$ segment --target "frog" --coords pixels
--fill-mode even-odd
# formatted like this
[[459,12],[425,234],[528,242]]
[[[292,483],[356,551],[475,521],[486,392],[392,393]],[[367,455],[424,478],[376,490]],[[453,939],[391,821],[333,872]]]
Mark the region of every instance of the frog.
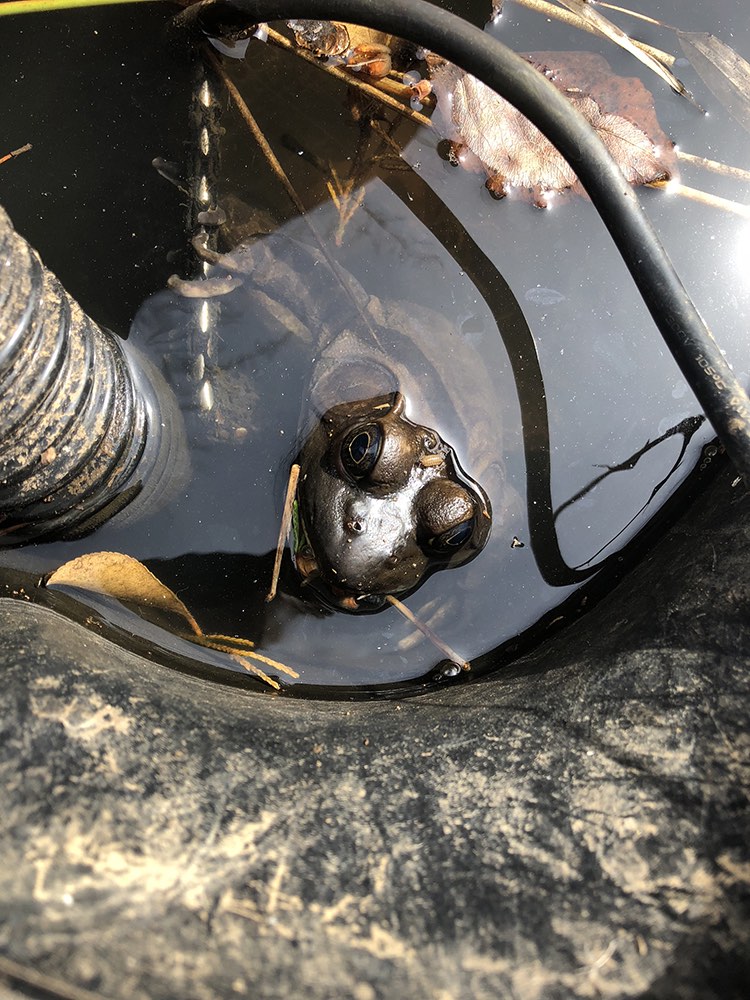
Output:
[[241,286],[249,312],[268,326],[285,327],[312,355],[308,383],[301,407],[296,455],[299,477],[292,501],[291,556],[304,588],[327,609],[354,614],[379,612],[390,599],[408,596],[436,571],[457,568],[476,558],[485,547],[495,524],[502,523],[505,504],[502,407],[497,404],[489,370],[477,350],[441,312],[413,302],[383,299],[366,288],[314,241],[276,231],[247,238],[228,253],[211,252],[199,238],[194,244],[200,256],[211,265],[212,278],[232,275],[232,282],[216,281],[228,296]]

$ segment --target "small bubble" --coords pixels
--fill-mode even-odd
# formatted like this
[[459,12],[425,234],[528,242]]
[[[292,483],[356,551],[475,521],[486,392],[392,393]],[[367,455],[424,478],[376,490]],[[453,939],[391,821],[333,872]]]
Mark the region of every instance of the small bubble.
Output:
[[438,668],[436,676],[438,680],[449,680],[458,676],[461,672],[461,668],[457,663],[449,662]]

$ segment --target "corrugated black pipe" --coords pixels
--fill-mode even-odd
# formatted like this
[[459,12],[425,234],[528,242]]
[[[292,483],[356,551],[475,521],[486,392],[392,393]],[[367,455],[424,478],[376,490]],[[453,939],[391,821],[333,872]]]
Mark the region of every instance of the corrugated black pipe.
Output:
[[83,536],[136,501],[138,507],[152,509],[179,481],[179,473],[186,468],[184,433],[176,403],[157,371],[127,344],[88,318],[26,241],[15,232],[6,213],[0,207],[0,546],[10,546],[44,538],[70,538]]

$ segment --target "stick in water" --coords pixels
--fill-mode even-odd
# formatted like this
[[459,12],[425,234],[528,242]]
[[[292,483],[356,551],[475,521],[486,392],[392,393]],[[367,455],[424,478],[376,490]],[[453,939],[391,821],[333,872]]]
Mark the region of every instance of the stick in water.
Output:
[[32,148],[32,143],[28,143],[23,146],[8,153],[0,158],[0,164],[17,157],[24,153],[29,152]]
[[291,466],[289,476],[276,551],[275,559],[270,589],[266,597],[267,602],[272,601],[276,595],[282,558],[284,549],[291,525],[293,508],[300,471],[300,465],[296,463]]
[[418,619],[408,607],[392,595],[386,595],[386,600],[412,624],[417,628],[450,660],[458,665],[462,670],[467,671],[471,669],[471,664],[444,642],[423,622]]

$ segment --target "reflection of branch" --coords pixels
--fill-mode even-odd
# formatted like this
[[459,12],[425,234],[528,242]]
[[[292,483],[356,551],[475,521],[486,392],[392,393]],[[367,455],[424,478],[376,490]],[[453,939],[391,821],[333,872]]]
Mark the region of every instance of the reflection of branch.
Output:
[[332,164],[330,170],[331,179],[326,181],[326,186],[332,200],[339,214],[339,222],[334,239],[337,246],[341,246],[343,241],[344,233],[349,222],[363,203],[365,195],[365,185],[357,186],[353,178],[343,182]]
[[680,463],[691,438],[706,419],[703,415],[686,418],[657,438],[652,441],[648,441],[644,446],[623,462],[610,466],[604,466],[605,470],[577,493],[562,504],[554,512],[554,519],[557,520],[561,513],[566,509],[583,498],[611,474],[623,471],[631,471],[645,454],[658,445],[671,437],[679,434],[683,436],[683,444],[680,452],[672,467],[665,477],[655,486],[645,506],[652,501],[658,492],[666,483]]
[[[554,18],[567,24],[595,35],[602,38],[601,33],[574,14],[550,3],[545,0],[514,0],[520,5],[536,11],[547,17]],[[634,45],[671,69],[676,60],[675,56],[642,42],[632,39]]]
[[[682,460],[692,437],[706,419],[702,414],[694,417],[688,417],[656,439],[650,442],[628,459],[615,466],[610,466],[598,477],[553,512],[553,522],[556,523],[558,517],[563,510],[583,497],[612,473],[632,470],[640,459],[644,455],[654,447],[670,437],[680,433],[684,437],[680,451],[671,468],[659,483],[655,485],[649,497],[617,533],[595,552],[583,563],[576,567],[578,571],[587,566],[618,539],[642,513],[676,471]],[[594,565],[592,570],[596,570],[602,563]]]
[[366,327],[377,341],[377,336],[368,317],[361,304],[352,293],[348,283],[341,279],[338,266],[307,215],[305,207],[244,99],[235,85],[228,76],[219,59],[213,52],[206,50],[207,58],[220,76],[239,112],[262,151],[268,163],[304,222],[307,226],[329,268],[354,306]]
[[349,86],[359,90],[387,105],[418,124],[430,126],[430,119],[406,106],[402,101],[396,99],[384,91],[387,90],[398,92],[400,96],[409,98],[410,94],[409,88],[404,85],[381,82],[381,86],[375,86],[350,73],[345,72],[336,66],[322,61],[304,50],[294,46],[292,42],[276,31],[268,29],[268,42],[283,48],[314,65],[319,69],[331,75],[345,83]]

